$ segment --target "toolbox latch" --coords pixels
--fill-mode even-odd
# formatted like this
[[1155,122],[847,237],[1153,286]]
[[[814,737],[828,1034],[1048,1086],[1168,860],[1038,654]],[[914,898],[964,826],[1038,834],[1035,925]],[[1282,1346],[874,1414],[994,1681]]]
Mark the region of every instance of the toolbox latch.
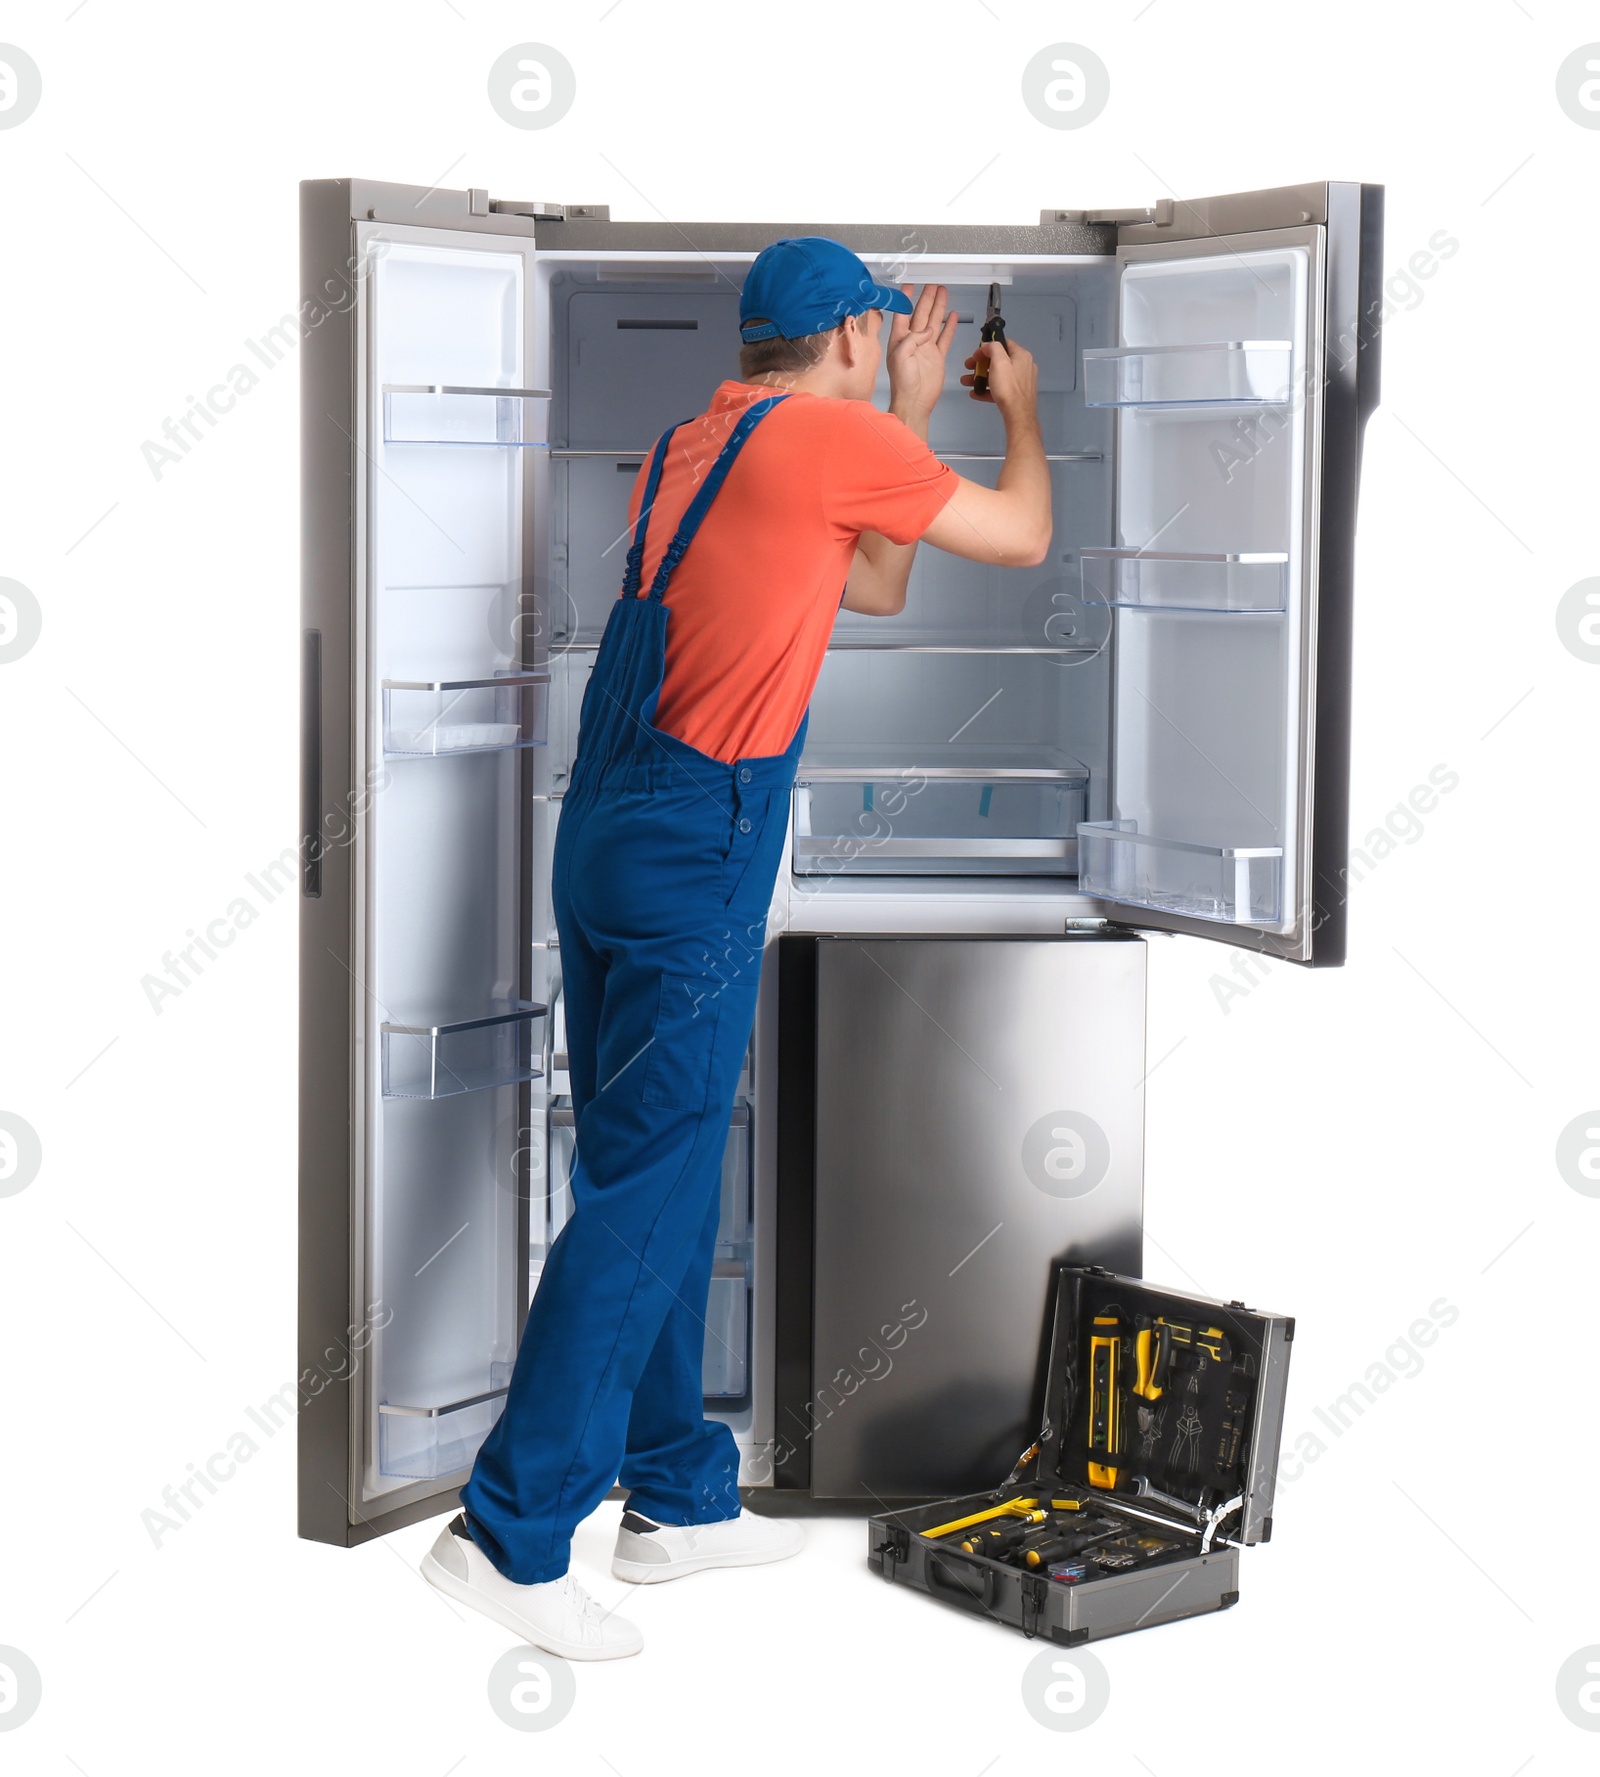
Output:
[[888,1580],[894,1580],[896,1567],[907,1559],[910,1549],[910,1532],[903,1527],[885,1526],[884,1540],[878,1552],[884,1577]]
[[1021,1628],[1025,1637],[1031,1639],[1037,1635],[1046,1606],[1049,1592],[1048,1581],[1038,1574],[1028,1573],[1021,1576],[1020,1587]]

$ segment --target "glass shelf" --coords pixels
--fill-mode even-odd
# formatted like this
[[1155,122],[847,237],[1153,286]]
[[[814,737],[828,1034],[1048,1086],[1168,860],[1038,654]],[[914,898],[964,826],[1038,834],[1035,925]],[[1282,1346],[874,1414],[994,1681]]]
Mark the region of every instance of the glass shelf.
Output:
[[550,400],[550,390],[489,388],[452,385],[411,385],[387,384],[383,386],[384,442],[392,444],[431,444],[544,447],[544,441],[531,436],[529,402]]
[[[551,458],[559,460],[602,459],[643,463],[649,459],[654,448],[653,444],[642,449],[549,447]],[[936,446],[931,448],[933,454],[942,462],[1004,462],[1004,452],[972,452],[942,449]],[[1098,463],[1104,460],[1103,453],[1096,451],[1044,452],[1046,461],[1068,463]]]
[[490,678],[443,681],[383,680],[384,751],[387,756],[436,756],[538,746],[546,743],[550,678],[549,672],[503,673]]
[[1091,407],[1120,406],[1284,405],[1290,398],[1292,347],[1289,341],[1269,340],[1178,345],[1095,348],[1084,350],[1084,400]]
[[1083,594],[1087,602],[1116,607],[1217,612],[1281,612],[1286,609],[1287,553],[1191,553],[1112,548],[1081,549]]
[[[546,1016],[545,1005],[527,1002],[486,1017],[426,1027],[386,1023],[382,1024],[382,1091],[385,1098],[435,1100],[539,1078],[543,1073],[542,1032],[533,1027]],[[542,1040],[536,1048],[535,1034]]]
[[906,758],[830,763],[813,755],[802,760],[795,786],[793,868],[797,875],[1070,874],[1076,866],[1078,825],[1086,811],[1088,773],[1075,763],[1037,763],[1037,756],[1000,754],[976,763],[927,764]]
[[1118,901],[1225,923],[1272,926],[1282,923],[1282,847],[1219,847],[1139,833],[1131,820],[1079,823],[1079,882],[1082,892]]
[[[969,452],[946,450],[933,447],[932,452],[941,462],[992,462],[999,463],[1006,460],[1003,452]],[[1047,452],[1043,453],[1047,462],[1076,463],[1098,463],[1104,460],[1103,453],[1095,451]]]
[[954,655],[1079,655],[1092,656],[1100,650],[1094,647],[962,643],[950,642],[877,640],[870,636],[835,632],[828,649],[829,653],[873,652]]
[[432,1407],[379,1403],[379,1469],[383,1475],[396,1478],[437,1479],[470,1468],[483,1441],[502,1411],[508,1386],[500,1386],[466,1399]]

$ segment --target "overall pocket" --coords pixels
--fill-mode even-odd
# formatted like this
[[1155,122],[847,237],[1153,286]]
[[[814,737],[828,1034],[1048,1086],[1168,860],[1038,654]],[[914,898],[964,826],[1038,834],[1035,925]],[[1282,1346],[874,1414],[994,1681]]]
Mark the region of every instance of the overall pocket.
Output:
[[771,897],[783,832],[774,834],[774,826],[786,827],[786,792],[774,790],[745,799],[742,815],[750,824],[749,832],[742,832],[735,823],[722,871],[722,900],[727,909],[743,903],[750,893],[758,893],[764,910]]
[[657,1017],[642,1088],[642,1101],[656,1107],[702,1113],[711,1100],[725,1097],[737,1072],[754,1013],[756,984],[729,985],[705,976],[662,975]]

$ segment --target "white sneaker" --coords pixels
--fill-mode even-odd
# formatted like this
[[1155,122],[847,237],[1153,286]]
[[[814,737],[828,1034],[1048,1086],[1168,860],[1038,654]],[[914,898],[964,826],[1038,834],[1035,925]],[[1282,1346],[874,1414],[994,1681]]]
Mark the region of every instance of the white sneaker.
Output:
[[635,1584],[659,1583],[710,1568],[752,1565],[782,1560],[797,1553],[805,1541],[800,1525],[741,1512],[736,1518],[688,1527],[660,1526],[638,1512],[624,1511],[611,1569],[614,1577]]
[[554,1581],[520,1585],[502,1576],[471,1537],[460,1514],[443,1530],[421,1564],[422,1575],[438,1590],[480,1612],[534,1646],[569,1661],[603,1660],[635,1654],[643,1647],[642,1632],[632,1622],[604,1611],[569,1573]]

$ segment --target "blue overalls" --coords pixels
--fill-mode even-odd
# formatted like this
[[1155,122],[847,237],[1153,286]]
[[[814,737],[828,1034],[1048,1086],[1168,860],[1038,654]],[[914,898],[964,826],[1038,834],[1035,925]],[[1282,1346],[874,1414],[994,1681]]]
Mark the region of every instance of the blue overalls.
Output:
[[707,1523],[738,1515],[738,1450],[727,1426],[704,1418],[701,1370],[723,1155],[735,1090],[752,1027],[767,919],[806,718],[783,754],[720,762],[652,725],[665,664],[668,584],[744,443],[783,395],[759,400],[740,418],[669,544],[646,598],[639,598],[646,529],[672,430],[657,443],[641,500],[621,596],[611,611],[581,708],[579,745],[554,844],[553,877],[576,1137],[572,1214],[553,1246],[531,1305],[504,1408],[461,1495],[473,1537],[505,1575],[519,1583],[549,1581],[566,1572],[571,1532],[617,1481],[630,1490],[630,1508],[668,1526]]

